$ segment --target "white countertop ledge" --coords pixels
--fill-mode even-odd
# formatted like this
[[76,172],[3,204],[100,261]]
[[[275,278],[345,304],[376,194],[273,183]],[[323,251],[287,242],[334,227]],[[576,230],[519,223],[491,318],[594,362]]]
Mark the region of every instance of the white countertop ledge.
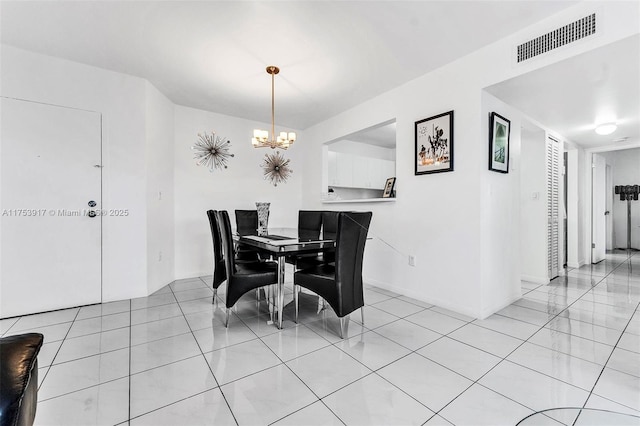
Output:
[[391,202],[395,202],[397,198],[371,198],[370,199],[366,199],[336,200],[322,200],[322,204],[328,204],[361,203],[370,203]]

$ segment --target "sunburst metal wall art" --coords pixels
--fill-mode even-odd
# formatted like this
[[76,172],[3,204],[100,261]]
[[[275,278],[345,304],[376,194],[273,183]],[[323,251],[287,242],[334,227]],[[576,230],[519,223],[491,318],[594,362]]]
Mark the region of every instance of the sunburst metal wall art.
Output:
[[211,134],[206,133],[202,134],[198,134],[198,139],[194,146],[191,147],[194,152],[194,159],[199,167],[200,166],[205,165],[212,172],[216,169],[226,169],[229,158],[235,156],[229,150],[231,146],[230,142],[225,138],[218,136],[212,130]]
[[287,180],[294,171],[289,167],[290,161],[289,159],[285,159],[279,151],[274,152],[276,153],[269,153],[265,155],[262,165],[265,180],[269,180],[275,186],[280,183],[286,183]]

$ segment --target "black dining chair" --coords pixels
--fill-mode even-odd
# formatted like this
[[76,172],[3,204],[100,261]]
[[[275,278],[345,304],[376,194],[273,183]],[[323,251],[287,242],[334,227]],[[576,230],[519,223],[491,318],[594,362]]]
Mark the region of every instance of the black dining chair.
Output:
[[[257,210],[235,210],[236,228],[238,235],[242,236],[249,235],[257,235],[258,223],[258,217]],[[236,260],[239,262],[254,262],[260,260],[259,252],[255,250],[239,244],[236,247]]]
[[219,225],[218,224],[217,211],[213,210],[208,210],[207,215],[210,225],[213,243],[213,253],[214,251],[213,263],[214,269],[212,282],[213,292],[213,296],[212,303],[215,303],[218,288],[226,279],[226,272],[222,248],[222,244]]
[[217,213],[223,251],[227,281],[226,300],[226,317],[225,326],[228,327],[230,310],[235,304],[245,293],[258,288],[270,285],[277,284],[278,280],[277,273],[277,264],[274,262],[247,262],[237,263],[234,254],[234,246],[230,222],[228,212],[223,210]]
[[[338,217],[339,211],[323,211],[322,217],[323,227],[322,231],[324,236],[331,238],[335,238],[337,231],[338,221]],[[322,255],[324,263],[330,263],[335,261],[335,250],[325,250]]]
[[362,322],[364,325],[364,300],[362,276],[362,267],[365,243],[372,215],[372,212],[341,212],[337,215],[335,263],[330,265],[326,263],[295,272],[294,277],[294,293],[295,317],[296,323],[298,318],[298,290],[299,286],[309,289],[325,300],[329,304],[340,319],[340,337],[344,339],[347,316],[357,309],[361,309]]
[[[322,224],[322,211],[304,210],[300,210],[298,216],[298,236],[300,240],[317,240],[320,236]],[[306,253],[302,254],[286,256],[285,260],[286,262],[294,265],[295,269],[303,269],[323,263],[320,253]]]

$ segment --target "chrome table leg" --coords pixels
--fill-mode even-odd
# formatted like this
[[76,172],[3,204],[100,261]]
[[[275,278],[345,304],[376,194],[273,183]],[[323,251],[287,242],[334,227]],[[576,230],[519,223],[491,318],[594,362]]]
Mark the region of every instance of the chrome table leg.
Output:
[[278,328],[282,330],[283,316],[284,294],[284,288],[285,266],[285,256],[278,256],[278,286],[277,290],[278,308]]

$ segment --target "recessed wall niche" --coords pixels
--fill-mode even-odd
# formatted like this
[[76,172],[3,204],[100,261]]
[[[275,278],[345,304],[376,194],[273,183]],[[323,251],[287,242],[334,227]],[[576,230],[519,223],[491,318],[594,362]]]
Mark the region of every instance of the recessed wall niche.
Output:
[[396,121],[393,119],[325,143],[323,147],[323,154],[325,166],[323,176],[323,201],[327,202],[381,200],[387,178],[396,177]]

